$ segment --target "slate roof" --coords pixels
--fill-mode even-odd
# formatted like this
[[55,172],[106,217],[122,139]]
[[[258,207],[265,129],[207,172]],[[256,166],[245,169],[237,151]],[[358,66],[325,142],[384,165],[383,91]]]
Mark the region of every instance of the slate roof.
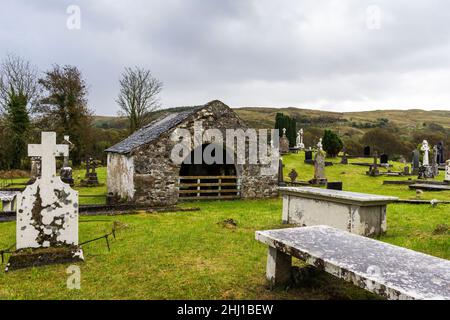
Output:
[[158,138],[162,134],[175,127],[189,117],[189,116],[208,106],[206,105],[194,107],[190,110],[177,113],[172,113],[151,123],[135,132],[125,139],[113,146],[105,150],[105,152],[124,154],[128,154],[134,149],[140,146],[151,142]]

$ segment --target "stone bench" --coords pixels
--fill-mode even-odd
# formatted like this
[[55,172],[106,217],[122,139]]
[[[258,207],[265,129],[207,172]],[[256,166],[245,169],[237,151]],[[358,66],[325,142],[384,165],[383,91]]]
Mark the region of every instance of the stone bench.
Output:
[[367,236],[377,236],[386,232],[386,208],[387,204],[397,201],[398,197],[393,197],[326,189],[307,187],[280,187],[279,190],[283,198],[282,223],[295,224],[300,226],[327,225],[357,234]]
[[282,285],[290,282],[291,272],[291,256],[298,258],[315,267],[354,284],[369,291],[390,299],[450,299],[450,261],[431,256],[393,245],[326,226],[305,227],[263,231],[256,231],[256,239],[269,246],[266,275],[268,280],[274,285]]

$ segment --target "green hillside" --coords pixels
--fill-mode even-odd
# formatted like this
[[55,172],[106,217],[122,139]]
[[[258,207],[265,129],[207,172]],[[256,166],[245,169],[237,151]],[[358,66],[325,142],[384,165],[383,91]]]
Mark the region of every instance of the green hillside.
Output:
[[[435,124],[450,130],[450,111],[428,111],[416,109],[406,110],[380,110],[357,112],[350,112],[342,113],[308,109],[290,108],[244,107],[246,108],[235,108],[236,113],[251,127],[260,128],[272,128],[274,125],[276,113],[280,112],[295,118],[301,123],[322,127],[351,127],[359,129],[365,125],[372,125],[376,126],[382,118],[387,119],[392,123],[403,129],[416,130],[430,124]],[[125,128],[127,123],[125,118],[112,116],[95,116],[95,127]],[[161,110],[154,114],[154,118],[158,117],[167,112],[179,112],[187,109],[190,107],[181,107]]]
[[[274,128],[276,113],[282,113],[295,119],[297,130],[303,128],[305,132],[304,141],[307,146],[315,145],[319,138],[323,136],[324,129],[334,130],[342,139],[347,150],[352,154],[362,154],[362,150],[365,145],[369,145],[382,152],[397,156],[402,155],[409,158],[412,150],[426,138],[431,144],[436,144],[440,141],[444,141],[449,158],[450,134],[450,111],[427,111],[415,109],[407,110],[381,110],[357,112],[349,112],[341,113],[307,109],[290,108],[246,107],[244,108],[234,108],[235,112],[252,128]],[[110,129],[126,129],[127,123],[126,118],[97,116],[94,123],[97,128]],[[183,111],[191,107],[181,107],[161,110],[154,113],[151,118],[155,119],[166,113]],[[365,134],[369,132],[370,138]]]

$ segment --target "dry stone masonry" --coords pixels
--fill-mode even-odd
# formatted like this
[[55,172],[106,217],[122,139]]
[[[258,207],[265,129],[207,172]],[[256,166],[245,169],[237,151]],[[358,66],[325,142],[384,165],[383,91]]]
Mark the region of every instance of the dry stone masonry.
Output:
[[[107,150],[107,179],[108,193],[115,197],[124,201],[153,206],[164,206],[176,204],[179,199],[179,182],[182,175],[183,165],[175,164],[171,159],[171,153],[175,142],[171,140],[171,135],[177,128],[190,130],[192,137],[194,133],[194,122],[202,121],[202,129],[217,129],[222,132],[225,138],[225,129],[241,129],[245,131],[247,127],[234,111],[223,103],[216,100],[202,106],[178,113],[169,114],[153,122]],[[264,198],[277,196],[278,175],[277,170],[271,175],[261,175],[264,165],[252,164],[246,159],[245,164],[235,163],[231,165],[239,184],[239,197],[244,198]],[[195,168],[200,170],[209,169],[203,164]]]

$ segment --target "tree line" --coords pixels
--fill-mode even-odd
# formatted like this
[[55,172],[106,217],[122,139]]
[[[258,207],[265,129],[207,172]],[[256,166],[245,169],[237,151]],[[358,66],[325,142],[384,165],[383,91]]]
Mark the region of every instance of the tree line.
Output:
[[40,143],[40,131],[55,131],[61,142],[63,135],[68,135],[75,148],[71,151],[70,156],[73,166],[78,166],[88,156],[98,159],[105,160],[105,155],[103,151],[107,148],[148,123],[151,113],[160,107],[158,96],[162,89],[162,83],[151,75],[151,71],[138,67],[125,69],[120,79],[120,91],[118,95],[117,102],[120,108],[120,115],[126,117],[128,122],[128,130],[119,130],[112,128],[98,128],[93,125],[93,112],[88,102],[88,85],[82,73],[76,66],[55,64],[48,70],[41,73],[32,63],[16,55],[8,55],[0,62],[0,170],[19,169],[28,169],[27,144],[32,143]]

